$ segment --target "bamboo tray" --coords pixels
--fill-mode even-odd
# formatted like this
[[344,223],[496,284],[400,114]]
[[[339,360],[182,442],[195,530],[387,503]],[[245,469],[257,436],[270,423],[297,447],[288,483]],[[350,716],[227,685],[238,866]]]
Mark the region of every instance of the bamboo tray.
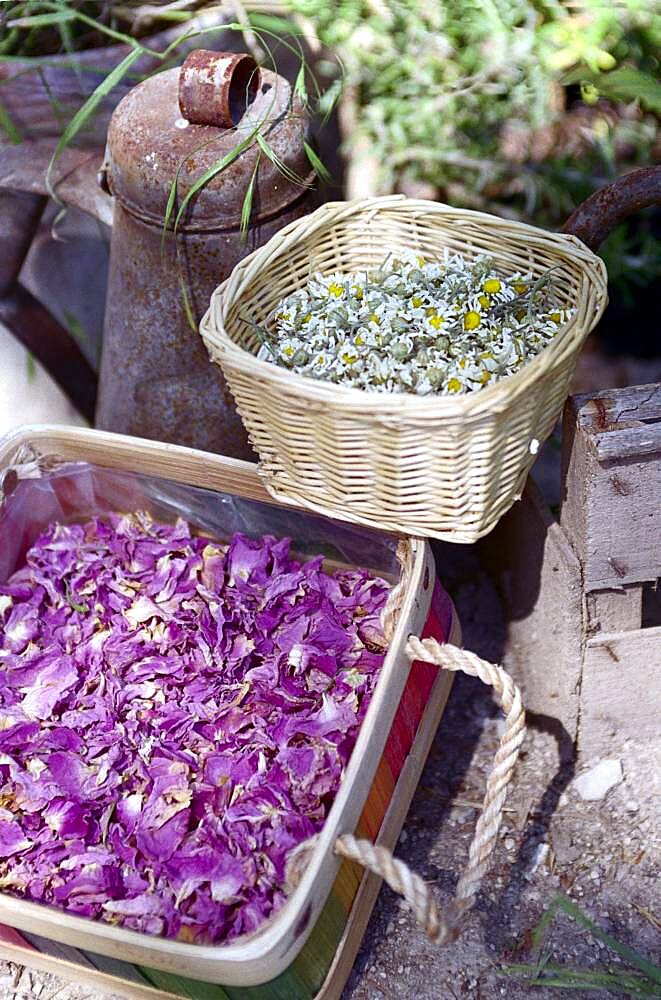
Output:
[[[450,600],[435,582],[435,568],[428,543],[409,538],[400,542],[407,553],[399,614],[383,669],[341,786],[300,882],[280,912],[258,932],[227,945],[205,946],[157,938],[86,919],[0,893],[0,922],[18,931],[0,936],[0,952],[4,957],[89,983],[97,988],[130,997],[183,996],[204,1000],[308,1000],[339,996],[354,959],[380,885],[380,879],[332,853],[338,835],[351,832],[391,848],[395,844],[446,701],[452,676],[430,663],[410,660],[403,651],[408,634],[431,636],[441,641],[459,642],[459,628]],[[170,445],[93,431],[56,427],[35,427],[18,430],[0,442],[0,471],[35,455],[91,464],[145,476],[157,476],[281,507],[270,498],[251,464]],[[42,937],[79,952],[80,962],[44,954],[21,941],[21,932]],[[88,966],[102,955],[105,967],[119,968],[118,976]]]

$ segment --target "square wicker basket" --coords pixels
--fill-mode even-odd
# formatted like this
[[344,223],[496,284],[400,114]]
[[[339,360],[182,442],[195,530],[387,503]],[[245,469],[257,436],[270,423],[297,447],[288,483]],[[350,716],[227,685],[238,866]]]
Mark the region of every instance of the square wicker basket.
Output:
[[[214,293],[200,331],[211,358],[221,366],[260,461],[261,475],[272,497],[339,518],[390,531],[469,543],[488,533],[519,496],[539,445],[550,433],[561,411],[581,346],[606,307],[607,298],[605,265],[577,239],[479,213],[397,196],[360,201],[330,203],[284,228],[268,243],[242,261]],[[531,271],[536,278],[552,267],[554,292],[560,305],[573,310],[572,318],[543,351],[515,374],[479,391],[460,396],[422,397],[406,394],[377,394],[299,376],[255,356],[261,345],[248,320],[264,325],[280,299],[303,287],[312,273],[354,272],[379,265],[388,251],[415,250],[428,258],[438,257],[446,247],[471,259],[487,252],[500,272]]]

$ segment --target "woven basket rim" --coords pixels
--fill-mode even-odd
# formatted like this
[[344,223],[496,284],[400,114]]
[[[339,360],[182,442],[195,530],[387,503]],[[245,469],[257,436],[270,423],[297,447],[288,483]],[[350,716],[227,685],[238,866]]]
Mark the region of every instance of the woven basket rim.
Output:
[[[574,349],[586,338],[593,324],[580,323],[576,313],[544,348],[515,373],[475,392],[449,396],[375,392],[300,375],[257,357],[239,344],[226,332],[224,320],[228,310],[249,283],[242,275],[273,264],[284,256],[299,230],[304,227],[306,239],[321,227],[331,228],[348,217],[386,210],[404,208],[407,213],[421,212],[477,220],[492,230],[505,225],[544,242],[552,249],[570,251],[576,267],[581,269],[581,279],[602,295],[593,301],[591,311],[599,316],[605,307],[607,275],[604,262],[574,235],[553,233],[526,223],[502,219],[487,213],[453,207],[437,202],[406,198],[403,194],[378,198],[326,203],[310,215],[289,224],[267,243],[243,259],[228,278],[213,291],[209,308],[200,323],[201,335],[212,357],[219,360],[223,358],[236,369],[292,391],[310,402],[325,402],[352,409],[359,407],[367,414],[376,411],[385,416],[422,416],[431,420],[440,416],[476,415],[486,410],[493,412],[501,401],[504,406],[530,387],[530,383],[555,367],[564,351]],[[236,292],[229,301],[226,297],[228,290]],[[217,305],[216,322],[211,318]]]

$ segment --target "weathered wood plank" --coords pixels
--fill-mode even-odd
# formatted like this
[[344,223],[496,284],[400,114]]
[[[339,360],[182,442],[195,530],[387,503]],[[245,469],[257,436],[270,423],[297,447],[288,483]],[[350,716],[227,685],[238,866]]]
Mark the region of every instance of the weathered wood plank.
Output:
[[590,426],[597,430],[605,430],[612,424],[620,424],[624,421],[633,420],[641,421],[658,419],[661,414],[661,383],[653,383],[644,385],[615,389],[603,390],[596,394],[583,394],[572,397],[567,403],[578,416],[582,426]]
[[522,688],[526,709],[560,723],[573,741],[577,732],[583,632],[583,603],[580,566],[572,549],[533,481],[529,479],[520,502],[513,507],[488,537],[479,543],[479,550],[501,593],[508,622],[508,636],[502,663]]
[[586,598],[587,604],[587,635],[592,636],[599,632],[610,632],[636,630],[641,628],[642,620],[642,600],[643,588],[639,585],[635,585],[617,590],[596,591],[588,594]]
[[659,737],[658,689],[661,682],[661,626],[629,632],[604,633],[588,641],[585,650],[581,696],[578,744],[579,752],[588,753],[607,747],[614,735],[640,739]]
[[[616,390],[587,401],[585,396],[568,401],[563,422],[563,494],[560,522],[582,566],[585,591],[604,590],[656,579],[661,573],[661,425],[636,422],[637,412],[645,413],[645,420],[661,419],[661,387],[647,386],[622,391],[621,400]],[[611,417],[619,416],[621,423]]]

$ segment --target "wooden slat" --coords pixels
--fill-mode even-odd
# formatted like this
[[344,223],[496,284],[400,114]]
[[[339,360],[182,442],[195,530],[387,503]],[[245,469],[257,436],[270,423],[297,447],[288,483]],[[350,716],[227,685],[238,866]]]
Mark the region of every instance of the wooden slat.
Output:
[[597,394],[585,394],[574,396],[569,402],[582,426],[604,430],[611,425],[633,420],[643,421],[660,419],[661,413],[661,386],[657,383],[601,391]]
[[595,451],[598,461],[603,462],[621,460],[625,461],[633,456],[639,457],[661,455],[661,424],[639,422],[636,426],[620,427],[616,429],[596,434],[591,438],[591,444]]
[[121,978],[39,952],[33,949],[6,942],[0,940],[0,958],[39,971],[49,973],[75,983],[96,989],[99,993],[115,995],[130,1000],[181,1000],[180,996],[158,990],[149,986],[130,982]]
[[636,630],[641,628],[642,616],[642,586],[635,585],[617,590],[596,591],[587,595],[587,626],[588,634],[593,635],[598,632],[610,632]]
[[661,683],[661,626],[632,632],[620,632],[601,634],[587,642],[584,659],[578,744],[580,753],[591,754],[612,744],[613,736],[641,739],[657,737],[659,729],[657,692]]
[[[564,492],[560,522],[582,566],[585,592],[612,589],[656,579],[661,573],[661,424],[630,426],[641,412],[648,419],[661,418],[661,388],[647,386],[621,392],[622,398],[614,391],[587,402],[585,396],[570,400],[565,410],[563,429],[563,470]],[[627,428],[610,421],[609,412],[628,424]],[[610,412],[601,404],[609,402]]]
[[508,633],[501,660],[522,688],[526,710],[547,717],[551,724],[559,723],[573,741],[577,731],[583,631],[583,604],[580,566],[572,549],[533,481],[529,479],[520,502],[513,507],[489,536],[480,543],[480,550],[499,587],[506,611]]

